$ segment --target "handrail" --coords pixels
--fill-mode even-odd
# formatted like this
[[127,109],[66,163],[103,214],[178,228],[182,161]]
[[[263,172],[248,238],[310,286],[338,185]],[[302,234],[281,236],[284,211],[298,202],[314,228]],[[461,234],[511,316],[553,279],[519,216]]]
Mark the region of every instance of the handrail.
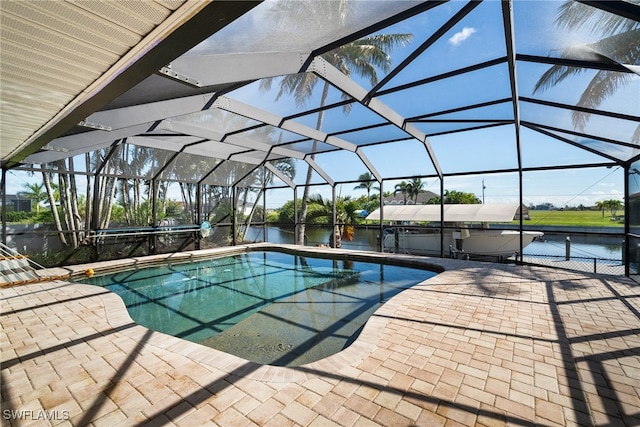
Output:
[[130,236],[153,235],[186,232],[195,232],[200,230],[200,226],[194,225],[185,225],[183,226],[172,226],[150,227],[125,228],[119,229],[102,229],[94,230],[92,234],[100,238],[109,237]]

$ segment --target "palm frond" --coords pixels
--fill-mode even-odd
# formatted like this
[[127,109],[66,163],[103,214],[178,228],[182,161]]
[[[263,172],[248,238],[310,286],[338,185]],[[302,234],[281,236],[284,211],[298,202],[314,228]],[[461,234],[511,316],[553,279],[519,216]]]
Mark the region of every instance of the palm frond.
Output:
[[[623,64],[636,64],[640,58],[640,29],[629,32],[608,37],[599,41],[582,46],[579,48],[573,47],[565,49],[560,56],[566,58],[574,58],[577,52],[590,52]],[[533,93],[545,90],[553,86],[568,77],[582,72],[584,69],[575,67],[571,67],[560,65],[553,65],[542,75],[536,84]]]
[[597,53],[621,64],[627,64],[640,65],[640,28],[632,30],[610,36],[591,44],[587,45],[588,48]]
[[272,84],[275,79],[275,78],[271,77],[273,78],[265,78],[261,80],[259,85],[259,89],[265,91],[270,91],[272,86]]
[[640,125],[638,125],[632,136],[631,142],[635,144],[640,144]]
[[309,202],[310,204],[321,205],[323,206],[329,204],[330,202],[329,200],[325,200],[322,196],[321,194],[313,194],[309,196]]
[[573,1],[568,1],[559,6],[559,13],[556,22],[559,27],[574,30],[580,29],[582,27],[592,32],[600,33],[604,35],[610,35],[631,30],[639,27],[638,22],[595,8],[585,4]]
[[[630,76],[627,74],[601,70],[593,77],[583,92],[577,104],[578,106],[593,109],[597,109],[604,100],[613,94],[628,81],[630,80]],[[578,111],[574,111],[572,114],[573,123],[577,130],[583,131],[591,114]]]
[[385,72],[389,71],[392,65],[391,58],[387,52],[397,47],[403,46],[409,43],[412,38],[412,34],[380,34],[362,38],[333,50],[322,55],[323,58],[338,68],[347,75],[349,75],[354,72],[368,79],[375,84],[377,83],[376,67]]
[[572,67],[561,65],[553,65],[546,71],[542,75],[536,83],[533,92],[534,94],[548,89],[559,83],[568,77],[578,74],[584,71],[584,69],[576,67]]
[[[315,85],[320,79],[313,73],[300,73],[298,74],[291,74],[282,78],[277,96],[276,97],[276,101],[280,99],[285,94],[293,94],[296,104],[300,106],[305,105],[312,96]],[[270,88],[271,82],[265,82],[265,87]]]
[[413,38],[413,35],[409,33],[396,33],[392,34],[381,34],[369,36],[354,42],[368,45],[372,45],[383,51],[389,51],[398,47],[403,47],[410,43]]
[[[562,52],[562,57],[571,58],[576,56],[576,52],[588,53],[623,64],[636,64],[640,57],[640,28],[624,33],[617,34],[589,44],[578,47],[573,47],[566,49]],[[629,74],[604,70],[597,72],[587,85],[576,105],[585,108],[597,109],[605,99],[612,95],[631,79]],[[571,67],[560,65],[553,65],[540,77],[533,90],[534,94],[548,89],[569,77],[583,72],[584,68]],[[571,117],[576,130],[583,131],[591,115],[580,111],[574,111]]]
[[287,177],[291,179],[295,178],[296,172],[296,167],[294,159],[290,158],[285,158],[278,160],[270,162],[275,165],[275,167]]

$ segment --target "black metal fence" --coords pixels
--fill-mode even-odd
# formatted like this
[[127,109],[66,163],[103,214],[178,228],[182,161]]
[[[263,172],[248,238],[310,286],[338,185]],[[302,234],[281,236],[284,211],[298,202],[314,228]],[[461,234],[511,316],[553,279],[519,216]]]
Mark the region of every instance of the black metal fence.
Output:
[[539,265],[573,270],[594,273],[618,275],[625,275],[625,268],[621,259],[612,259],[584,256],[570,256],[570,257],[554,255],[535,255],[529,254],[522,258],[522,263],[533,265]]

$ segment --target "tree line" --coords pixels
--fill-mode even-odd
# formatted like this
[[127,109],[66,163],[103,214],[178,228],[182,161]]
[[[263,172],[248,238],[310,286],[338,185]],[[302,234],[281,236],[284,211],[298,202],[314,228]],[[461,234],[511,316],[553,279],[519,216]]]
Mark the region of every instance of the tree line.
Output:
[[[197,224],[197,219],[217,222],[229,220],[232,205],[243,211],[251,204],[251,211],[242,219],[248,223],[254,215],[258,205],[250,200],[259,200],[265,188],[274,178],[274,174],[266,168],[235,162],[224,162],[215,166],[203,159],[197,160],[193,157],[177,157],[171,161],[151,149],[124,144],[108,157],[107,149],[85,154],[86,170],[93,171],[100,169],[100,175],[75,174],[74,157],[41,166],[41,182],[25,183],[19,195],[32,201],[33,213],[7,212],[7,221],[38,222],[52,224],[63,246],[73,248],[88,243],[87,231],[107,229],[115,227],[146,227],[159,225],[166,219],[170,218],[181,224]],[[295,166],[290,158],[272,162],[282,174],[291,178],[295,175]],[[200,204],[197,204],[199,180],[215,167],[217,172],[216,178],[200,186]],[[181,200],[173,200],[168,196],[171,184],[177,185]],[[160,168],[164,168],[163,179],[150,179]],[[200,216],[196,210],[200,205]]]

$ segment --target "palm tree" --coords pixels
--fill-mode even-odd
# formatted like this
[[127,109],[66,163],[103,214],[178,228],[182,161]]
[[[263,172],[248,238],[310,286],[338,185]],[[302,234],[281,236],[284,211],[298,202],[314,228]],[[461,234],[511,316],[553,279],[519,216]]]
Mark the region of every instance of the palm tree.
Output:
[[597,203],[596,201],[596,206],[598,209],[602,214],[602,218],[604,218],[605,209],[607,208],[606,203],[606,201],[598,201]]
[[378,186],[374,186],[375,178],[370,172],[366,172],[358,176],[359,185],[355,186],[353,190],[364,189],[367,191],[367,200],[370,200],[370,193],[372,189],[380,190]]
[[402,193],[404,201],[403,204],[406,205],[407,203],[407,197],[409,193],[411,190],[411,185],[410,183],[403,180],[401,183],[395,185],[394,190],[394,197],[398,192]]
[[475,194],[466,192],[462,192],[455,190],[445,190],[445,204],[481,204],[481,201]]
[[[640,55],[640,22],[612,14],[579,2],[567,1],[559,7],[559,14],[556,20],[557,25],[568,30],[576,30],[584,28],[601,33],[604,39],[578,47],[573,46],[563,49],[561,57],[575,57],[577,50],[589,52],[612,59],[621,64],[636,64]],[[630,73],[623,73],[607,70],[598,70],[590,81],[580,97],[577,106],[593,109],[597,109],[606,98],[612,95],[621,87],[630,82],[634,76]],[[560,65],[553,65],[541,76],[534,88],[534,93],[543,91],[559,83],[568,77],[587,71],[583,68]],[[578,131],[583,131],[590,117],[590,113],[574,111],[572,115],[573,124]],[[633,142],[640,142],[640,125],[632,137]]]
[[48,196],[44,189],[44,183],[34,183],[30,184],[28,183],[24,183],[23,186],[26,190],[17,194],[28,199],[35,205],[36,214],[39,214],[40,208],[40,203],[47,200]]
[[417,198],[420,192],[422,192],[425,184],[425,182],[423,182],[421,178],[414,178],[407,184],[409,184],[409,188],[408,193],[409,197],[414,199],[414,203],[418,204],[417,203]]
[[615,199],[611,199],[605,201],[607,207],[610,211],[611,212],[611,216],[615,218],[617,214],[617,210],[622,209],[623,207],[623,203],[619,200]]
[[[412,38],[411,34],[380,34],[366,37],[344,45],[320,56],[349,77],[353,72],[369,80],[372,86],[376,85],[378,81],[377,69],[387,73],[391,68],[391,55],[387,52],[395,47],[407,44]],[[315,2],[309,1],[284,2],[282,8],[295,8],[283,10],[288,13],[305,14],[305,19],[297,21],[310,25],[321,24],[327,20],[345,22],[348,16],[348,2],[341,1],[338,8],[330,8],[331,2]],[[313,73],[288,74],[280,80],[280,86],[276,101],[284,94],[293,94],[296,102],[299,106],[304,106],[311,99],[316,85],[321,79]],[[307,215],[310,186],[313,174],[313,168],[308,167],[298,220],[301,224],[297,230],[296,241],[304,244],[305,226],[305,219]],[[328,82],[324,81],[320,99],[320,107],[325,106],[330,86]],[[272,83],[277,78],[268,78],[261,81],[260,88],[264,90],[270,90]],[[316,129],[320,130],[323,124],[324,110],[320,109],[316,122]],[[315,153],[319,142],[314,139],[312,147],[310,158],[315,161]],[[346,114],[350,111],[351,104],[347,103],[343,108]],[[343,99],[350,99],[347,95],[343,94]]]
[[[472,193],[462,192],[455,190],[445,190],[444,195],[444,204],[481,204],[482,202],[476,195]],[[441,203],[441,198],[438,196],[428,199],[427,204],[432,205]]]
[[41,165],[44,186],[46,190],[48,203],[49,202],[55,226],[62,245],[67,246],[68,244],[58,210],[56,206],[56,201],[59,197],[59,194],[57,190],[57,185],[52,180],[53,173],[47,170],[49,166],[44,164]]
[[[345,233],[345,227],[352,227],[356,224],[358,216],[356,212],[360,206],[348,196],[336,198],[336,223],[332,232],[329,243],[330,247],[339,248],[342,246],[342,236],[348,234],[351,238],[353,234]],[[321,195],[312,195],[309,199],[310,210],[309,208],[308,220],[312,220],[322,218],[329,222],[333,222],[333,204],[331,200],[327,199],[323,199]]]

